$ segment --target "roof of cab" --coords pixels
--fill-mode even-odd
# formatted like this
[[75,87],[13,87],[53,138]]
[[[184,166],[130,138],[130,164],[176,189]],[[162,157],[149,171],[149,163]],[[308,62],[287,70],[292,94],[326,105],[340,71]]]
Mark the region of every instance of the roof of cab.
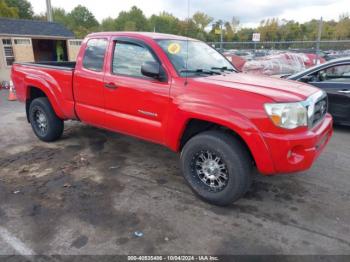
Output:
[[124,31],[120,32],[101,32],[89,34],[87,37],[106,36],[120,36],[141,37],[153,39],[163,39],[182,40],[197,40],[195,39],[189,38],[187,37],[169,34],[158,33],[152,32],[131,32]]

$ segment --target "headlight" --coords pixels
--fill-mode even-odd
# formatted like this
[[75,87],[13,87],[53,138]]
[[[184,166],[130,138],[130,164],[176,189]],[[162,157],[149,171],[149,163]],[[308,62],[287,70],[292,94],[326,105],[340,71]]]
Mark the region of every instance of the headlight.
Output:
[[265,104],[265,109],[272,122],[277,126],[288,129],[293,129],[302,126],[307,126],[308,113],[306,107],[298,102],[293,103],[269,103]]

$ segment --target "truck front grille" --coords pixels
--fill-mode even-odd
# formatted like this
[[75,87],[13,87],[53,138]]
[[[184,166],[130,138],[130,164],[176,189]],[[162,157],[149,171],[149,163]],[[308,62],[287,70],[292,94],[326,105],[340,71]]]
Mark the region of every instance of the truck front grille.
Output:
[[316,100],[314,106],[314,112],[312,116],[310,117],[309,122],[309,126],[313,127],[322,120],[325,116],[327,112],[328,108],[328,100],[326,95],[324,92],[324,95],[323,95]]

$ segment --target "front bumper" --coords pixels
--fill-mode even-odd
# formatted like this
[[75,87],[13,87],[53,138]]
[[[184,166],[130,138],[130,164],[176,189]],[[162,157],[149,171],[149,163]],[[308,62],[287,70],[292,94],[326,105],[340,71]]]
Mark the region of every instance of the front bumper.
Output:
[[[332,118],[328,113],[323,120],[313,128],[304,132],[296,134],[281,134],[263,133],[262,136],[270,155],[273,165],[274,172],[267,172],[270,173],[287,173],[301,171],[309,169],[321,153],[329,141],[333,133],[332,125],[333,125]],[[257,163],[258,169],[260,165]],[[265,174],[264,170],[260,170]]]

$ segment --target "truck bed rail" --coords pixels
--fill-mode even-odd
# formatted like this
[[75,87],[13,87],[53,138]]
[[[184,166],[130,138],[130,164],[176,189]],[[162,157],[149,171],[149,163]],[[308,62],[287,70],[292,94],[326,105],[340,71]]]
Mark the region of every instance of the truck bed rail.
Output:
[[15,64],[40,67],[49,68],[61,70],[67,70],[71,71],[74,70],[76,63],[77,62],[67,62],[69,61],[63,62],[45,61],[41,61],[43,62],[24,62],[20,63],[16,62],[13,64]]

